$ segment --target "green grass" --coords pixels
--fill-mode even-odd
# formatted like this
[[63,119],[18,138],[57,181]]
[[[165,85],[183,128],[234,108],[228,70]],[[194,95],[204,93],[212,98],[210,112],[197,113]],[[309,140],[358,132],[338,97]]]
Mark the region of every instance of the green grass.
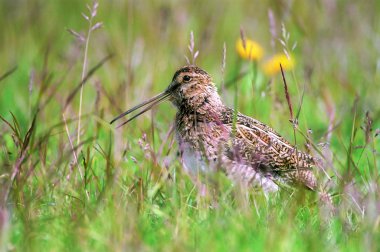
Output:
[[[324,250],[378,251],[380,247],[379,137],[375,135],[380,126],[380,84],[378,35],[380,31],[379,3],[318,1],[314,3],[299,1],[212,1],[206,4],[201,1],[184,2],[172,1],[101,1],[94,22],[103,22],[103,27],[92,32],[88,47],[88,72],[109,54],[114,56],[96,69],[84,85],[82,108],[80,146],[77,145],[78,116],[80,92],[67,101],[82,79],[84,47],[67,29],[85,34],[89,25],[80,13],[88,13],[84,1],[2,1],[0,5],[0,114],[3,119],[0,123],[0,250],[7,251],[243,251],[316,251]],[[121,129],[116,129],[108,123],[117,114],[166,88],[175,70],[186,63],[184,55],[191,56],[187,48],[192,30],[195,37],[195,49],[200,51],[196,63],[210,73],[218,87],[224,82],[226,86],[221,95],[228,105],[233,106],[236,89],[238,110],[270,125],[292,142],[294,137],[281,75],[266,77],[259,67],[255,77],[251,63],[240,60],[234,48],[242,27],[246,36],[260,43],[265,49],[265,60],[284,49],[280,43],[282,22],[290,35],[289,45],[298,42],[292,53],[297,61],[294,72],[287,72],[286,77],[294,111],[298,111],[302,90],[304,94],[297,136],[297,146],[303,150],[306,141],[303,135],[311,128],[310,138],[329,161],[325,168],[330,180],[322,170],[316,170],[321,185],[333,195],[333,209],[329,209],[311,193],[283,191],[268,197],[257,191],[242,192],[222,174],[215,176],[215,198],[201,197],[178,160],[176,144],[171,145],[174,135],[167,135],[175,114],[175,108],[167,102]],[[268,10],[273,12],[277,37],[272,38]],[[226,68],[222,75],[223,47],[224,42],[226,46]],[[248,72],[243,78],[230,83],[239,72]],[[15,67],[15,71],[3,78],[4,74]]]

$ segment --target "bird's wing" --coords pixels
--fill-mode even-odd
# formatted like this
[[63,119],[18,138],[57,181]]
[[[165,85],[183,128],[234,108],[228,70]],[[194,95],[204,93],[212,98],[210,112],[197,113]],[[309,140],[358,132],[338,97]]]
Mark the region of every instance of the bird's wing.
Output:
[[[244,161],[269,173],[273,173],[284,180],[303,184],[312,189],[316,186],[315,178],[311,170],[315,164],[313,157],[305,153],[298,150],[271,128],[259,121],[239,113],[237,114],[236,129],[234,140],[234,147],[229,149],[231,158],[237,152]],[[227,109],[223,116],[223,123],[231,125],[233,122],[233,109]]]

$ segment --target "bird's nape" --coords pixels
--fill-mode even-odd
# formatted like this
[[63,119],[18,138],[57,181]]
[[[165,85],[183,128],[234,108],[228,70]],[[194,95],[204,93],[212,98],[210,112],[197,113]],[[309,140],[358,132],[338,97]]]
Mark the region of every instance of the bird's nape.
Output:
[[116,127],[117,128],[118,128],[128,123],[139,116],[153,108],[156,105],[162,102],[167,99],[170,95],[169,91],[165,91],[139,104],[124,112],[112,120],[110,123],[111,124],[123,117],[141,108],[143,108],[142,110]]

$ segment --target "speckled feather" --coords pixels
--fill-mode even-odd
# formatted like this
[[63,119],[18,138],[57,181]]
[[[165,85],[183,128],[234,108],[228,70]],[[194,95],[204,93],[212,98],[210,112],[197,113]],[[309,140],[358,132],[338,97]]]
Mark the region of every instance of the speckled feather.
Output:
[[[176,72],[172,81],[180,82],[184,75],[192,74],[193,83],[188,85],[182,85],[173,96],[172,101],[178,108],[176,119],[176,131],[181,153],[193,156],[182,158],[186,159],[198,159],[203,171],[223,170],[233,179],[252,186],[260,186],[267,191],[274,191],[278,190],[278,184],[303,185],[310,189],[315,190],[317,186],[316,180],[312,172],[315,162],[312,156],[298,150],[271,128],[259,121],[239,113],[237,114],[236,131],[233,133],[233,123],[234,111],[223,105],[210,76],[204,71],[194,66],[188,66]],[[185,168],[191,172],[198,171],[196,167],[188,167],[188,164],[184,163]],[[194,160],[189,165],[195,166]]]

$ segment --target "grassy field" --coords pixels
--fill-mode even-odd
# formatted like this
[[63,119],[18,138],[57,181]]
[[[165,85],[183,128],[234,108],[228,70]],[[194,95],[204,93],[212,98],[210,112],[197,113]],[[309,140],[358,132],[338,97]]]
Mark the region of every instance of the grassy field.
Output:
[[[108,1],[100,1],[95,12],[93,2],[80,1],[2,0],[0,4],[0,198],[0,251],[380,251],[380,139],[380,1],[226,1]],[[195,63],[211,74],[226,104],[271,126],[301,149],[307,148],[317,156],[323,156],[323,169],[316,169],[321,188],[332,196],[332,206],[322,202],[311,192],[285,190],[280,193],[267,195],[255,191],[243,192],[222,174],[216,175],[214,197],[200,197],[197,189],[182,168],[177,156],[177,147],[170,130],[176,111],[170,103],[163,104],[124,127],[117,129],[108,122],[124,110],[165,89],[176,69],[186,64],[185,56],[192,59],[188,46],[191,42],[191,31],[194,35],[194,52],[200,50]],[[295,58],[295,68],[285,73],[295,115],[300,110],[298,127],[294,136],[281,74],[266,75],[262,65],[273,56],[285,50]],[[241,59],[234,46],[242,34],[263,46],[264,58],[254,62]]]

